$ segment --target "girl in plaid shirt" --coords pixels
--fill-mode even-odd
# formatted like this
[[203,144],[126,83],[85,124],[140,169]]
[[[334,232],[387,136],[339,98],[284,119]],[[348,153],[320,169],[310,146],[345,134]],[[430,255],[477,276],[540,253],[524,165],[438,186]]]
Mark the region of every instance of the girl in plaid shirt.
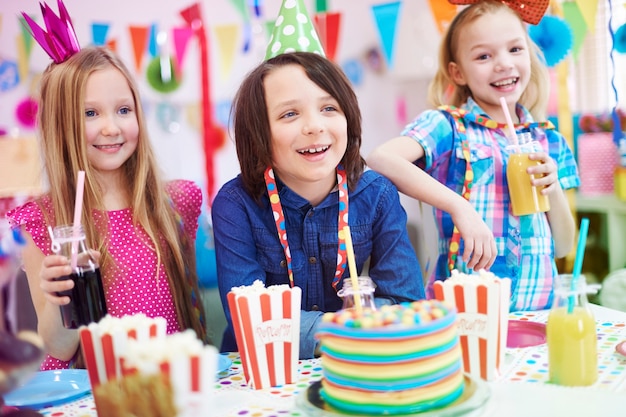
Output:
[[[439,69],[430,86],[429,99],[436,109],[424,111],[402,131],[401,135],[381,145],[370,154],[367,160],[369,166],[390,178],[401,192],[434,206],[438,232],[438,260],[428,281],[427,292],[431,294],[433,281],[447,279],[452,268],[467,273],[484,268],[501,277],[510,277],[512,281],[511,310],[545,309],[552,303],[552,281],[557,272],[554,258],[567,256],[575,239],[575,224],[564,190],[578,186],[580,182],[574,157],[563,136],[549,122],[535,123],[543,118],[548,98],[549,78],[539,50],[529,37],[521,16],[502,2],[488,0],[478,2],[462,10],[453,20],[442,42]],[[549,197],[550,211],[517,217],[512,214],[506,173],[509,154],[505,114],[499,98],[504,97],[518,133],[529,130],[543,151],[531,154],[530,158],[542,163],[527,170],[536,177],[531,182]]]

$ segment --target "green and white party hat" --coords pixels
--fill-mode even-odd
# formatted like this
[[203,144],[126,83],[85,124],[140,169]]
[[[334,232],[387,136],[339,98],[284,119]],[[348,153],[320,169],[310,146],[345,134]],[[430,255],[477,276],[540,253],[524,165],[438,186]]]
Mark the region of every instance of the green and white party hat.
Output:
[[312,21],[309,16],[302,0],[283,0],[278,17],[275,22],[275,26],[267,48],[265,59],[267,60],[281,54],[298,51],[303,52],[313,52],[325,56],[325,54],[318,35]]

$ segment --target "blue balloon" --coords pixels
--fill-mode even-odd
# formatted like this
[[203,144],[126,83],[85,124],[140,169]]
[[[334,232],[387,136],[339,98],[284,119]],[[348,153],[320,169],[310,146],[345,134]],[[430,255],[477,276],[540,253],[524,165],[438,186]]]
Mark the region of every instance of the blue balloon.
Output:
[[8,91],[15,87],[19,84],[19,73],[17,64],[13,61],[3,60],[0,63],[0,92]]

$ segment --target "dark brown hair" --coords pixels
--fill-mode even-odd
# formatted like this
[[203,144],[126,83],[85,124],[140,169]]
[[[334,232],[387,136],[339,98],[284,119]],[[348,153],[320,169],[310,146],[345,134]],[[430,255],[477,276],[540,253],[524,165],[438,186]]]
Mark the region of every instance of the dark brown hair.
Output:
[[356,95],[342,70],[331,61],[315,53],[303,52],[294,52],[279,55],[262,63],[247,75],[235,96],[231,112],[234,123],[235,143],[245,190],[258,201],[265,191],[264,172],[267,167],[272,165],[271,152],[271,134],[265,96],[264,78],[275,69],[289,65],[298,65],[303,68],[308,78],[334,98],[345,115],[347,123],[347,148],[341,162],[347,173],[348,185],[352,190],[365,169],[365,161],[360,153],[361,139],[361,115]]

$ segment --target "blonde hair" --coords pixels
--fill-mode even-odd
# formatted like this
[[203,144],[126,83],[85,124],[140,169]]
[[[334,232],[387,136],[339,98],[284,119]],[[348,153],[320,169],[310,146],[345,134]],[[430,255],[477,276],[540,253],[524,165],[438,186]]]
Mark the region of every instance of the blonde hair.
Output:
[[512,14],[518,18],[524,30],[526,41],[530,49],[529,53],[531,68],[531,76],[526,89],[520,98],[519,103],[529,110],[536,120],[544,120],[546,116],[550,82],[547,68],[544,62],[542,52],[529,36],[519,15],[512,9],[502,2],[491,0],[484,0],[463,9],[452,21],[440,45],[439,60],[439,66],[435,76],[429,85],[428,100],[432,106],[436,107],[446,104],[457,106],[464,104],[471,95],[468,86],[455,84],[451,78],[448,70],[450,62],[455,62],[455,55],[462,43],[461,36],[463,29],[480,17],[489,14],[494,14],[500,11],[505,11]]
[[[53,225],[72,224],[77,174],[79,170],[85,171],[85,185],[83,201],[82,222],[90,247],[98,249],[101,254],[101,265],[103,276],[116,267],[107,248],[107,224],[95,224],[91,214],[96,210],[104,210],[103,191],[98,182],[98,173],[89,163],[85,136],[84,107],[87,80],[94,71],[112,68],[117,69],[126,79],[133,96],[139,130],[137,149],[123,165],[124,176],[123,181],[129,196],[134,225],[144,229],[157,258],[157,266],[163,263],[174,301],[179,323],[182,328],[193,328],[204,341],[206,337],[206,331],[192,305],[192,288],[198,294],[193,239],[189,239],[181,225],[167,193],[148,135],[137,85],[127,68],[115,54],[105,48],[97,47],[86,47],[61,64],[52,64],[44,71],[41,81],[38,120],[46,171],[50,187],[49,193],[54,213],[46,213],[47,223]],[[105,286],[110,284],[104,279]],[[191,289],[188,280],[192,282]]]

